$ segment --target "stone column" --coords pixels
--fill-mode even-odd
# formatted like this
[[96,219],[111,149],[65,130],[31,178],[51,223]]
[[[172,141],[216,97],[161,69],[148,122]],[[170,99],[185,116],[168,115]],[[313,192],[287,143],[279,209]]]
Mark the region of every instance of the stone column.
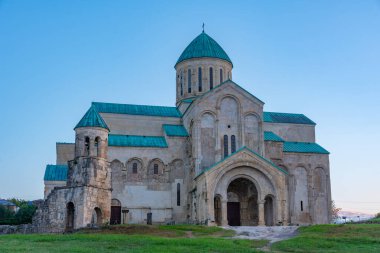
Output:
[[263,200],[259,201],[258,202],[258,210],[259,208],[258,213],[259,218],[258,225],[261,226],[265,226],[264,208],[264,205],[265,201]]
[[227,200],[223,199],[221,201],[221,212],[222,216],[221,223],[222,226],[228,226],[227,213]]

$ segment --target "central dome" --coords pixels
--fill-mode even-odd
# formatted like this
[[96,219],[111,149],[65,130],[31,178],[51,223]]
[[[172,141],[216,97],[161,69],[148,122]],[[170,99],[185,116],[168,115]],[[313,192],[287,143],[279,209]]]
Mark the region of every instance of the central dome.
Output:
[[204,32],[203,32],[193,40],[186,48],[181,55],[177,61],[175,65],[183,61],[194,58],[206,58],[204,57],[212,58],[216,58],[224,60],[232,64],[232,62],[226,53],[220,45],[212,38]]

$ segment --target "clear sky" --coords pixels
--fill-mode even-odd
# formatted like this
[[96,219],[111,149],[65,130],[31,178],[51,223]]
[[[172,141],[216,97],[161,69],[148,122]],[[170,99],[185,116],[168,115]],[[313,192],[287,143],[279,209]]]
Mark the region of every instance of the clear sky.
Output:
[[55,142],[74,142],[73,128],[89,107],[92,101],[173,106],[175,102],[175,72],[173,66],[183,50],[201,31],[202,23],[205,22],[205,31],[223,47],[234,63],[233,80],[265,102],[265,111],[304,113],[317,123],[316,132],[317,142],[330,151],[332,194],[338,206],[345,209],[370,213],[380,212],[379,156],[380,150],[380,1],[370,0],[316,1],[81,1],[0,1],[0,128],[1,132],[0,151],[0,198],[14,197],[34,199],[43,197],[43,176],[46,164],[54,164],[56,156]]

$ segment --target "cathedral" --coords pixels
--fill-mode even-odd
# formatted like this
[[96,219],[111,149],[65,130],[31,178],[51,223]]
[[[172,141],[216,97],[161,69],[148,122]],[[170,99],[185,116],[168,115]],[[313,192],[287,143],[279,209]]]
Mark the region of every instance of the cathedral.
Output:
[[184,50],[175,64],[176,102],[174,107],[93,102],[75,128],[75,143],[56,142],[56,165],[47,165],[44,177],[45,189],[43,202],[39,207],[33,220],[38,232],[62,232],[89,226],[105,224],[171,224],[186,223],[225,226],[263,226],[320,224],[329,223],[331,199],[329,159],[329,152],[316,143],[315,132],[316,123],[303,114],[264,111],[264,102],[234,81],[232,77],[233,63],[225,51],[216,41],[203,31]]

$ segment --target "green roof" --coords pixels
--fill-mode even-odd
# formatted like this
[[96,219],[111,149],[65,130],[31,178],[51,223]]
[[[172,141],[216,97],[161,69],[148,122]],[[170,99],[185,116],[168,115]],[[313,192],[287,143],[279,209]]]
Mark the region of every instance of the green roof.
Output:
[[303,153],[312,153],[325,154],[329,154],[329,152],[325,149],[316,143],[295,142],[294,142],[284,142],[283,150],[284,152]]
[[82,118],[78,124],[76,125],[74,129],[82,127],[97,127],[104,128],[109,130],[108,126],[106,124],[94,106],[91,106],[90,108]]
[[212,38],[204,32],[203,32],[198,36],[188,45],[180,56],[176,63],[176,65],[181,62],[189,59],[196,58],[203,58],[205,57],[222,59],[232,64],[232,62],[226,53],[220,45]]
[[140,115],[149,116],[172,117],[181,117],[181,113],[179,111],[176,107],[160,106],[139,105],[125,104],[107,103],[93,102],[92,105],[101,113],[108,113],[123,114]]
[[164,137],[162,136],[147,136],[125,135],[117,135],[109,134],[108,143],[109,146],[128,147],[148,147],[163,148],[167,148],[168,146]]
[[66,165],[47,165],[45,171],[44,180],[47,181],[65,181],[67,180],[68,166]]
[[268,131],[265,131],[264,134],[264,140],[267,141],[282,142],[284,142],[284,140],[280,137],[272,132]]
[[303,124],[316,125],[316,123],[309,119],[309,118],[302,114],[287,113],[269,112],[264,112],[264,122],[277,123],[284,123]]
[[183,125],[174,125],[164,124],[163,127],[166,134],[168,136],[186,137],[189,136],[187,131],[184,127]]

